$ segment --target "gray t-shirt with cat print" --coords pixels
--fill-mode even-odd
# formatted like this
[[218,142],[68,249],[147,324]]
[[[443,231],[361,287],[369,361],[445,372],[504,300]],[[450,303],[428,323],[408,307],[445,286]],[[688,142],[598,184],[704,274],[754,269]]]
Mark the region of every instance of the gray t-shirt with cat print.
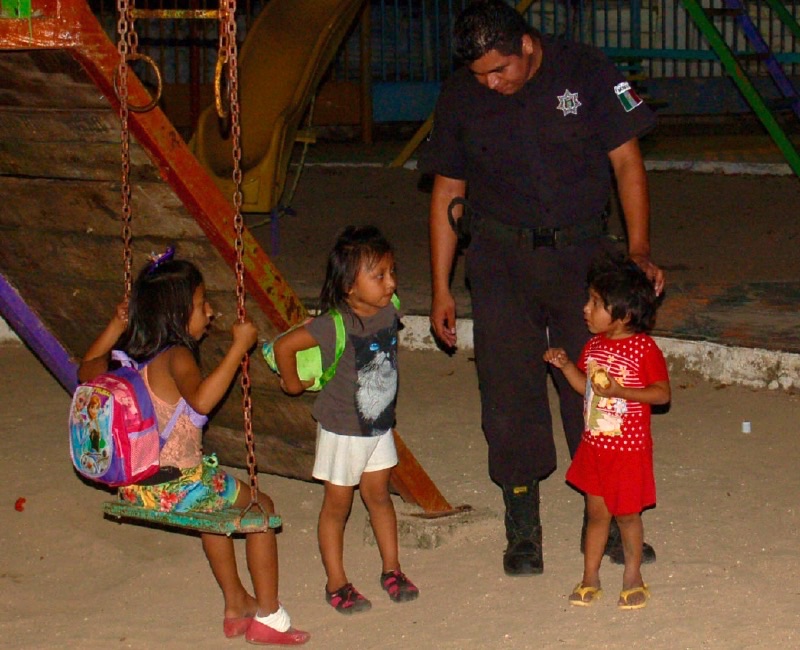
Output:
[[[325,386],[318,396],[312,410],[313,416],[325,430],[341,435],[364,436],[378,436],[393,428],[395,423],[395,408],[398,382],[397,359],[397,338],[399,313],[392,303],[371,317],[359,319],[350,313],[342,313],[346,337],[345,347],[334,376]],[[325,312],[305,325],[307,329],[320,345],[324,368],[333,361],[335,349],[335,327],[331,315]]]

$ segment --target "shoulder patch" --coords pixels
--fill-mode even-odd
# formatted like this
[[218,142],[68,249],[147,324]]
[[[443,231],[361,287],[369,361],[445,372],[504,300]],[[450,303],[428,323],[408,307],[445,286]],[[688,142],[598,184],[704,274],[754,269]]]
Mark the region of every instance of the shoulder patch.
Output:
[[614,91],[621,104],[626,112],[630,112],[631,111],[643,103],[643,101],[631,87],[628,82],[621,82],[614,87]]

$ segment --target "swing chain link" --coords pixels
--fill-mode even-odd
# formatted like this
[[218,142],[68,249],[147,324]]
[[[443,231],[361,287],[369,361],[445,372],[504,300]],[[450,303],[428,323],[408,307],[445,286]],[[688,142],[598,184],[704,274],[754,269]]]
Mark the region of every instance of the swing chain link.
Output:
[[[121,140],[121,161],[122,227],[125,303],[129,301],[132,289],[132,252],[130,160],[130,135],[129,124],[130,110],[137,110],[129,105],[128,61],[137,56],[138,36],[135,31],[133,16],[135,0],[117,0],[118,20],[117,24],[119,61],[116,70],[118,81],[114,86],[120,104]],[[242,176],[240,164],[242,152],[240,143],[241,131],[239,122],[238,75],[235,14],[237,0],[221,0],[219,13],[221,54],[224,45],[229,63],[228,71],[233,148],[233,178],[235,185],[233,200],[235,210],[234,225],[235,232],[237,317],[240,324],[246,320],[244,276],[243,245],[244,220],[241,212],[242,198],[241,186]],[[241,531],[243,517],[255,507],[260,510],[264,519],[264,529],[269,530],[270,513],[266,512],[258,500],[258,482],[252,421],[252,403],[250,393],[249,357],[246,353],[241,364],[245,437],[247,445],[247,463],[250,482],[251,501],[237,516],[236,527]]]
[[227,97],[223,96],[222,88],[223,74],[227,83],[228,72],[227,71],[229,51],[229,39],[227,19],[228,9],[222,0],[219,6],[219,29],[218,52],[214,78],[215,106],[219,120],[228,120],[230,113],[230,105],[224,103],[230,101],[230,86],[227,87],[228,93]]
[[130,145],[128,91],[128,56],[138,46],[138,38],[133,27],[131,8],[132,0],[117,0],[118,18],[117,29],[119,36],[118,44],[119,60],[117,71],[119,81],[118,96],[120,103],[121,141],[121,180],[123,259],[124,275],[124,297],[126,304],[130,297],[132,286],[132,239],[131,220],[132,216],[131,201],[130,166]]
[[[244,220],[241,209],[243,198],[241,187],[242,182],[241,159],[242,155],[239,94],[238,81],[238,58],[236,12],[236,0],[221,0],[220,11],[224,18],[220,34],[220,53],[224,44],[227,67],[230,119],[230,131],[232,143],[234,191],[233,195],[235,240],[234,245],[236,256],[235,270],[236,276],[237,316],[240,323],[245,322],[247,315],[245,303],[245,269],[243,256],[244,250],[243,238]],[[242,362],[241,386],[243,397],[244,426],[247,449],[247,464],[250,483],[251,501],[242,514],[243,515],[255,506],[262,510],[262,514],[267,515],[258,501],[258,481],[252,420],[251,384],[249,372],[249,355],[244,355]]]

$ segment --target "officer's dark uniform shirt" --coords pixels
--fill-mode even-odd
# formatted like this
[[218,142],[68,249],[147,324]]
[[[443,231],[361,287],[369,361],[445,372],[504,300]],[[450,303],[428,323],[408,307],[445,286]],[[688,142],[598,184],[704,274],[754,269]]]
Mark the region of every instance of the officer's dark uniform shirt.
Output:
[[534,227],[558,227],[586,220],[605,211],[611,190],[611,171],[608,153],[622,144],[649,131],[655,125],[655,116],[634,92],[608,58],[597,48],[542,36],[543,60],[537,73],[515,95],[504,96],[480,84],[466,67],[457,71],[444,86],[437,103],[431,136],[419,153],[419,170],[467,181],[469,202],[479,218],[490,218],[512,225]]

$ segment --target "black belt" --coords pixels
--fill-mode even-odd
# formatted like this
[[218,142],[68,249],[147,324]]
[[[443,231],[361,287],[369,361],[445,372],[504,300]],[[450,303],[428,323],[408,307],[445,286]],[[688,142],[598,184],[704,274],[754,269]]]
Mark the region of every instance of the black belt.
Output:
[[148,477],[137,482],[136,485],[145,486],[151,486],[175,480],[181,477],[181,470],[175,467],[169,466],[163,466],[158,469],[156,473]]
[[474,218],[472,225],[475,232],[486,235],[499,242],[516,245],[521,248],[527,248],[534,249],[544,247],[559,249],[590,239],[602,237],[607,234],[606,221],[606,215],[604,214],[582,222],[562,227],[542,227],[532,228],[505,224],[492,219]]

